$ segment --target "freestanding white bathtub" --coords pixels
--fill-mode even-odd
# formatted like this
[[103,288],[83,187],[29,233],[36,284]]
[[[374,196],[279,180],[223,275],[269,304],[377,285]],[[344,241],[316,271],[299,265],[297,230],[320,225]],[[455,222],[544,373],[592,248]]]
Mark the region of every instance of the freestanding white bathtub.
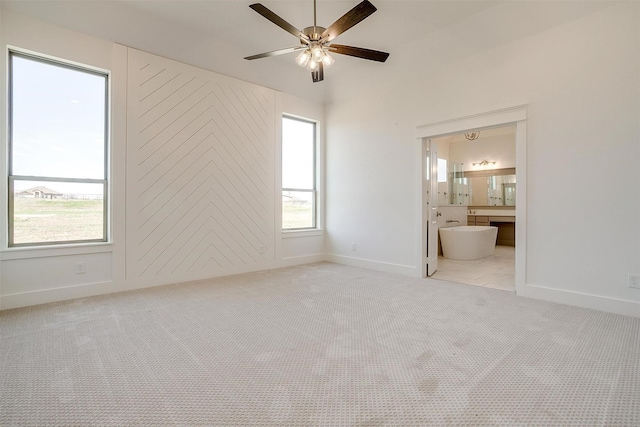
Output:
[[493,226],[459,226],[455,227],[440,228],[439,233],[444,257],[457,260],[473,260],[483,258],[494,254],[498,228]]

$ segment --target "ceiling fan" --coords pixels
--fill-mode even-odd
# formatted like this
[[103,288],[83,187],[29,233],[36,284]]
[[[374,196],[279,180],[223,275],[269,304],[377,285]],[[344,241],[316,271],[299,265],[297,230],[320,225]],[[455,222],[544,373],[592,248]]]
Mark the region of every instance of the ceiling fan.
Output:
[[330,43],[336,37],[365,19],[377,10],[368,0],[364,0],[341,17],[327,28],[316,26],[316,0],[314,0],[314,25],[305,28],[301,31],[267,8],[259,3],[251,4],[249,7],[284,30],[299,38],[300,46],[282,49],[245,57],[246,60],[251,60],[301,51],[296,60],[297,64],[308,69],[311,73],[313,82],[318,82],[324,80],[324,69],[330,67],[335,61],[329,54],[329,52],[381,62],[385,62],[390,53],[362,48]]

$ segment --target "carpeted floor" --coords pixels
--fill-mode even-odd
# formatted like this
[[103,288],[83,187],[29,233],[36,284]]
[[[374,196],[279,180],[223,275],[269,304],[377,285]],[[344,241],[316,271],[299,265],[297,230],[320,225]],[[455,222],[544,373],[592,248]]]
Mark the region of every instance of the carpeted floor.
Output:
[[322,263],[0,312],[0,425],[98,425],[335,426],[518,425],[640,426],[640,319],[516,297],[513,293],[434,280],[416,279],[328,263]]

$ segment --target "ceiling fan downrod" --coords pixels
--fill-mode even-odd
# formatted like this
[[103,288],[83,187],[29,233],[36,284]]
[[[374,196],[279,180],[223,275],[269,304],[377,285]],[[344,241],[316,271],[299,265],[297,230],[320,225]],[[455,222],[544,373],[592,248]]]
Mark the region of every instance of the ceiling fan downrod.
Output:
[[316,5],[316,0],[314,0],[314,22],[313,20],[314,26],[314,33],[316,33],[316,28],[317,24],[316,17],[316,10],[317,12]]

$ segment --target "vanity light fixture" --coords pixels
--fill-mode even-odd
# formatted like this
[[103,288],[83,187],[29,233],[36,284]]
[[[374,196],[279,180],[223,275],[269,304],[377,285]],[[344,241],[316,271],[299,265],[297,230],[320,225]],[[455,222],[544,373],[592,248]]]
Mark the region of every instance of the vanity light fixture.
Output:
[[474,140],[478,139],[479,135],[479,131],[473,131],[471,132],[467,132],[464,134],[466,139],[471,141]]
[[484,161],[472,163],[473,166],[486,166],[490,164],[495,165],[496,163],[496,161],[492,161],[482,160]]

